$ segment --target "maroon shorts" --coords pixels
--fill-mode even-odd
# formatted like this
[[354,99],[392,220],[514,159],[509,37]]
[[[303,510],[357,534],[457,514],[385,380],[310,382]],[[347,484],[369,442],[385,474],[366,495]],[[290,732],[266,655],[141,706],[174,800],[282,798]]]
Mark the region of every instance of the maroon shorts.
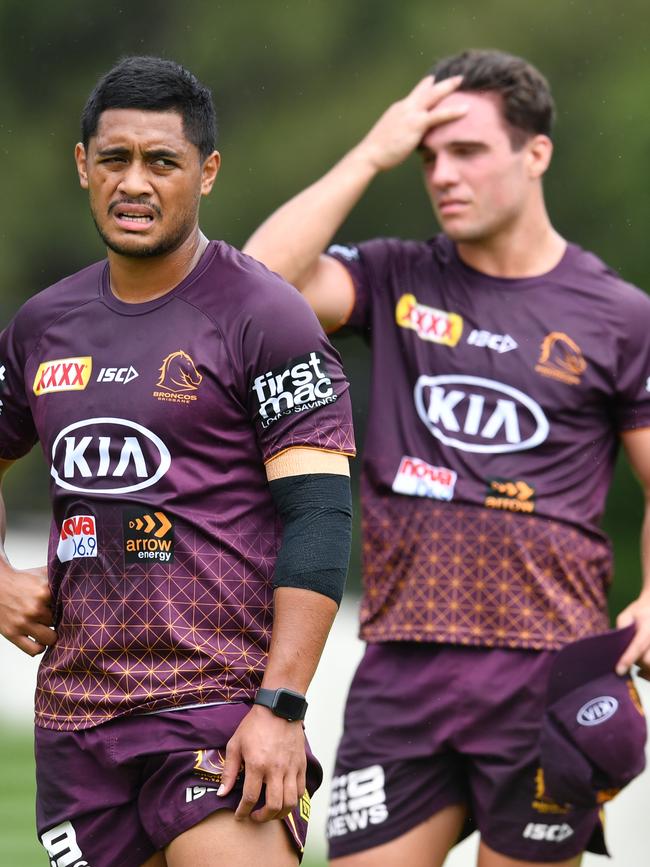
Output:
[[[53,865],[91,865],[95,867],[139,867],[156,851],[164,848],[173,839],[219,809],[235,809],[242,795],[241,779],[228,796],[217,798],[226,744],[250,707],[244,703],[234,703],[148,715],[124,717],[86,730],[67,733],[36,728],[37,831]],[[310,797],[320,784],[323,770],[307,747],[307,790],[296,809],[284,820],[299,857],[304,847],[310,808]]]
[[368,646],[351,685],[333,779],[327,829],[330,857],[334,858],[362,851],[395,839],[448,805],[465,804],[469,817],[465,835],[477,827],[488,847],[511,858],[535,862],[550,862],[568,859],[587,849],[606,855],[598,809],[569,809],[546,796],[539,764],[538,739],[552,652],[472,648],[395,642]]

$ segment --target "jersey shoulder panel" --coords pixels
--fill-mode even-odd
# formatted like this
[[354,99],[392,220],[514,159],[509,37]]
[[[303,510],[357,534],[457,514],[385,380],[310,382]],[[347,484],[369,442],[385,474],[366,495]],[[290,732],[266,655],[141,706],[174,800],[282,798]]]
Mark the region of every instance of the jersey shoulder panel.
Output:
[[72,310],[99,298],[101,277],[106,261],[99,261],[72,275],[66,277],[35,294],[21,306],[14,317],[13,325],[16,343],[22,347],[26,357],[31,353],[50,324]]
[[211,242],[211,257],[207,266],[200,274],[200,278],[192,282],[181,295],[184,300],[192,304],[213,320],[223,333],[232,333],[232,329],[249,325],[281,332],[287,327],[295,327],[302,323],[313,325],[318,322],[311,308],[297,289],[257,260],[222,241]]
[[615,303],[631,304],[633,308],[639,307],[650,309],[650,298],[646,292],[633,284],[627,281],[610,266],[594,253],[570,244],[572,255],[572,263],[577,276],[593,287],[594,292],[600,292]]

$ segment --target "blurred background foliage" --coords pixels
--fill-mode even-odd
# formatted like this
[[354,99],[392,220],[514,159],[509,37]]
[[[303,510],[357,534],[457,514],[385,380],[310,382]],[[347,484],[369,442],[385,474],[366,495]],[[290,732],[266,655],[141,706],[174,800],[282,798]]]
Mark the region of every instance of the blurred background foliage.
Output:
[[[124,53],[148,53],[174,58],[191,68],[213,91],[218,109],[223,166],[215,191],[203,207],[202,224],[207,234],[241,246],[260,221],[283,200],[320,175],[361,136],[385,107],[410,89],[437,58],[470,47],[493,47],[524,55],[540,67],[552,84],[557,104],[556,154],[545,186],[551,215],[560,233],[597,252],[629,281],[650,288],[650,246],[645,239],[649,200],[650,115],[646,96],[650,72],[648,0],[548,0],[534,4],[515,0],[291,0],[232,0],[228,2],[145,0],[135,3],[60,0],[47,4],[0,0],[0,148],[2,156],[2,201],[0,205],[0,326],[7,322],[21,302],[39,289],[104,255],[89,216],[85,194],[79,189],[72,159],[81,108],[97,77]],[[428,237],[436,230],[414,159],[377,180],[339,233],[339,241],[389,234],[407,237]],[[618,567],[612,602],[614,612],[636,593],[639,583],[638,536],[643,497],[622,462],[609,501],[606,526],[614,538]],[[47,477],[42,456],[37,451],[9,474],[7,500],[15,516],[47,510]],[[368,371],[368,352],[358,339],[335,338],[351,378],[359,441],[363,434]],[[349,587],[358,589],[359,563],[355,557]]]

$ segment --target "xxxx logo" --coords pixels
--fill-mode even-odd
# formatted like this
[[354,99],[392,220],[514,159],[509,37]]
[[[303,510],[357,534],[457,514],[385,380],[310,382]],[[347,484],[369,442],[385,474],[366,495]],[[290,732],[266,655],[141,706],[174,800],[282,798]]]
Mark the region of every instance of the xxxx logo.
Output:
[[488,483],[488,489],[485,504],[488,508],[492,508],[516,512],[531,513],[535,511],[535,489],[522,480],[515,481],[503,479],[490,479]]
[[396,322],[399,326],[416,331],[419,338],[427,341],[450,346],[456,346],[461,336],[463,328],[463,320],[461,316],[455,313],[439,310],[419,303],[413,294],[405,294],[398,300],[395,311]]
[[36,373],[33,385],[34,395],[39,396],[48,393],[85,389],[90,379],[92,371],[92,356],[52,360],[41,363]]
[[157,560],[161,562],[170,562],[174,557],[174,543],[173,522],[161,511],[155,511],[151,512],[140,509],[130,509],[123,512],[124,545],[125,561],[131,563],[141,563],[151,560]]

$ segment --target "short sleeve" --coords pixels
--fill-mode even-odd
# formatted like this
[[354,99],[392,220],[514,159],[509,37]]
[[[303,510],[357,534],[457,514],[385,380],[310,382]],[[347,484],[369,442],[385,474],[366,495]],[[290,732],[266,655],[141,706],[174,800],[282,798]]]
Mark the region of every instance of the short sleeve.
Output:
[[329,342],[313,311],[297,291],[275,275],[269,275],[246,321],[241,338],[241,354],[248,411],[255,426],[259,444],[265,462],[288,448],[307,447],[353,455],[355,450],[348,382],[343,372],[339,355]]
[[353,282],[355,293],[355,302],[345,326],[367,333],[370,329],[373,296],[378,292],[382,292],[390,271],[388,264],[388,242],[384,239],[375,239],[356,245],[333,244],[326,250],[326,254],[336,259],[348,270]]
[[615,415],[617,428],[622,431],[631,430],[644,427],[650,427],[650,298],[639,290],[635,290],[629,304],[625,304],[626,318],[623,334],[620,341],[620,347],[616,388],[617,392]]
[[19,338],[16,319],[0,335],[0,460],[16,460],[29,452],[38,439],[25,387],[24,360],[24,349]]

